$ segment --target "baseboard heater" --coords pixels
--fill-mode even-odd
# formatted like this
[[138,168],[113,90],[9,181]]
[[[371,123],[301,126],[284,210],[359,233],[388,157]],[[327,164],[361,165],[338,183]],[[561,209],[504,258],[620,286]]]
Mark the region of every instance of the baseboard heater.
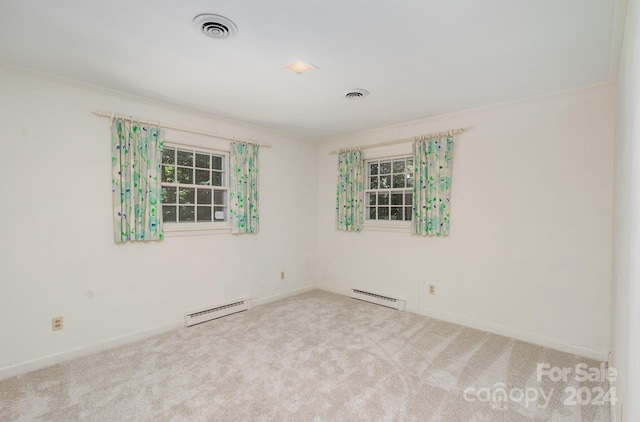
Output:
[[208,308],[201,309],[193,312],[185,313],[185,327],[188,327],[235,313],[250,309],[252,305],[251,300],[245,299],[226,304]]
[[402,299],[395,298],[371,292],[357,289],[352,289],[350,297],[361,300],[384,306],[403,311],[405,310],[406,301]]

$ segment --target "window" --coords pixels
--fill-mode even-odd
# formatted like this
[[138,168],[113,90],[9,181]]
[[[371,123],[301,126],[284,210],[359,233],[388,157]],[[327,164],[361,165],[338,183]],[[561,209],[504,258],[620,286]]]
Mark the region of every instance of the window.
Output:
[[365,215],[366,220],[380,220],[410,221],[412,217],[413,197],[412,191],[413,187],[413,156],[404,156],[402,157],[392,157],[365,161],[367,172],[365,195],[365,202],[366,206]]
[[162,211],[163,223],[220,223],[228,221],[228,154],[219,152],[165,144],[162,157]]

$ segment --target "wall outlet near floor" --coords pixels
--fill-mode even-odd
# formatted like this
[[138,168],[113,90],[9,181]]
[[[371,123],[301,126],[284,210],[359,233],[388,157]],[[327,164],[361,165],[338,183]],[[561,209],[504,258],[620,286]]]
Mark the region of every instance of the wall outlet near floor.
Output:
[[57,317],[52,318],[52,331],[56,331],[64,329],[63,328],[63,317],[61,316]]
[[285,280],[285,273],[286,272],[282,271],[280,273],[280,280]]
[[431,284],[429,284],[428,289],[428,293],[431,295],[435,295],[436,293],[435,285]]

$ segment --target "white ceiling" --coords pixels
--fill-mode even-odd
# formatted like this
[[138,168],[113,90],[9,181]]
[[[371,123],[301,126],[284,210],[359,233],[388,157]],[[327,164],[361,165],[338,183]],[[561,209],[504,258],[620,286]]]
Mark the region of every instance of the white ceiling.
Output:
[[[0,5],[0,63],[27,68],[190,107],[268,127],[308,139],[320,139],[436,115],[609,81],[615,0],[324,0],[320,1],[282,0],[55,0],[1,0]],[[236,22],[239,33],[227,40],[213,40],[195,31],[190,22],[200,13],[218,13]],[[296,57],[320,67],[316,71],[298,77],[282,68]],[[370,97],[360,101],[345,100],[343,94],[354,87],[370,90]]]

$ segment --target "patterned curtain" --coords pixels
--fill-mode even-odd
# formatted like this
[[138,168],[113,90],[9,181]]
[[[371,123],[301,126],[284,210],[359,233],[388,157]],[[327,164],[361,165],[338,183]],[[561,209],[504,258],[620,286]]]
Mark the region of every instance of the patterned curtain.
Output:
[[363,217],[364,177],[364,165],[361,151],[354,151],[339,154],[339,158],[337,178],[336,210],[337,220],[337,229],[344,231],[354,231],[358,232],[362,229]]
[[417,235],[430,236],[445,236],[449,234],[450,228],[450,199],[452,175],[452,165],[453,137],[445,137],[416,141],[414,145],[414,175],[412,232]]
[[160,214],[161,204],[160,193],[161,189],[160,170],[163,141],[161,132],[159,128],[136,122],[131,122],[115,119],[112,122],[112,182],[114,233],[114,239],[116,243],[131,241],[158,240],[163,238],[162,220]]
[[258,157],[259,147],[242,143],[232,143],[230,147],[230,169],[229,173],[230,181],[230,220],[232,233],[236,234],[245,233],[257,233],[259,228],[258,172]]

